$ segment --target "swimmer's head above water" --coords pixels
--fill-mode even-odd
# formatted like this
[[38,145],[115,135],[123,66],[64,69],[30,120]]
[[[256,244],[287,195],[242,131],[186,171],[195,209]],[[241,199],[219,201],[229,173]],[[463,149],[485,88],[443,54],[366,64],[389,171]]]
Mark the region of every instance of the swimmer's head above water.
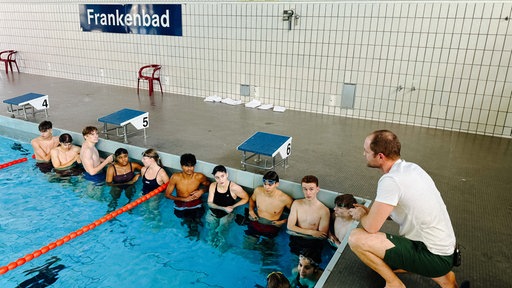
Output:
[[265,184],[272,185],[279,182],[279,178],[278,174],[274,171],[268,171],[268,172],[264,174],[263,179],[263,183]]

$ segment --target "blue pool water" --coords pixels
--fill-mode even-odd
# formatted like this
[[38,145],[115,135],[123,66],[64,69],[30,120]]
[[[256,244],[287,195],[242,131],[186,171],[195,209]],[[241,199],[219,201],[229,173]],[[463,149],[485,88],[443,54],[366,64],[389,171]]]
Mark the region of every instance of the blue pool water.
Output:
[[[257,284],[265,286],[265,277],[270,271],[281,270],[289,277],[293,265],[288,246],[288,235],[283,232],[277,238],[275,247],[271,248],[260,245],[258,249],[244,249],[243,226],[232,223],[230,232],[229,249],[224,252],[212,247],[205,241],[207,232],[202,228],[200,240],[188,239],[186,229],[173,214],[173,203],[160,195],[119,216],[25,264],[0,276],[0,287],[47,287],[43,286],[28,286],[36,279],[45,279],[48,283],[53,282],[52,287],[253,287]],[[0,170],[0,268],[104,216],[107,212],[111,198],[108,186],[94,186],[80,177],[60,179],[50,173],[44,175],[35,166],[30,145],[0,136],[0,164],[28,156],[30,160]],[[327,248],[323,263],[325,267],[333,251]],[[119,208],[128,202],[124,194],[119,200]],[[140,182],[138,184],[136,197],[140,196]]]

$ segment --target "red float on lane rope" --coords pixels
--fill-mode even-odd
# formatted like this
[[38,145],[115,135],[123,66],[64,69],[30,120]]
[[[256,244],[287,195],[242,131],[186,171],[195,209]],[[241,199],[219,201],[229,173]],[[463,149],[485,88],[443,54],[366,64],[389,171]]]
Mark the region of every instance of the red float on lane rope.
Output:
[[6,168],[10,166],[24,162],[28,160],[25,156],[24,158],[22,158],[5,163],[1,164],[0,165],[0,169]]

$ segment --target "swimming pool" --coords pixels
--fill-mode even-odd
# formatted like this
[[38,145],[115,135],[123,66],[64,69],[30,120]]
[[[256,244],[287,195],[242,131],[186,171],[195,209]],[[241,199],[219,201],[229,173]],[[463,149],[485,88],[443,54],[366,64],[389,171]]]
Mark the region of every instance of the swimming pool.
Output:
[[[257,284],[264,285],[266,276],[270,271],[281,270],[288,276],[295,263],[291,263],[287,233],[281,233],[275,241],[280,244],[268,251],[268,247],[260,247],[265,251],[244,249],[242,244],[245,227],[232,223],[230,233],[230,249],[223,253],[205,243],[206,231],[202,231],[200,240],[187,239],[186,230],[172,213],[173,203],[160,195],[158,209],[151,209],[150,200],[133,209],[130,213],[125,213],[15,269],[0,276],[0,287],[15,287],[19,284],[46,277],[47,282],[55,281],[52,287],[253,287]],[[51,174],[42,174],[34,165],[34,159],[0,170],[0,220],[0,266],[6,265],[106,215],[110,201],[109,186],[96,187],[79,177],[60,179]],[[0,164],[32,154],[31,145],[8,138],[0,137]],[[333,251],[326,247],[324,258],[324,267]],[[119,200],[119,207],[128,202],[124,194]],[[38,267],[44,268],[28,274],[23,272]],[[140,197],[140,182],[137,190]]]

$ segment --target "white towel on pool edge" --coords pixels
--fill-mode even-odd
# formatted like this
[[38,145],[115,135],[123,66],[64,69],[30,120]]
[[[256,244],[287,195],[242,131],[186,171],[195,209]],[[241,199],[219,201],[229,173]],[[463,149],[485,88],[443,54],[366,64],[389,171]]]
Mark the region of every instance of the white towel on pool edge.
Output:
[[250,108],[255,108],[261,105],[261,102],[259,100],[253,99],[253,100],[245,104],[245,107]]
[[271,109],[273,106],[272,104],[264,104],[262,105],[257,107],[258,109],[265,110]]
[[281,106],[274,106],[273,111],[278,112],[283,112],[287,109],[285,107]]

